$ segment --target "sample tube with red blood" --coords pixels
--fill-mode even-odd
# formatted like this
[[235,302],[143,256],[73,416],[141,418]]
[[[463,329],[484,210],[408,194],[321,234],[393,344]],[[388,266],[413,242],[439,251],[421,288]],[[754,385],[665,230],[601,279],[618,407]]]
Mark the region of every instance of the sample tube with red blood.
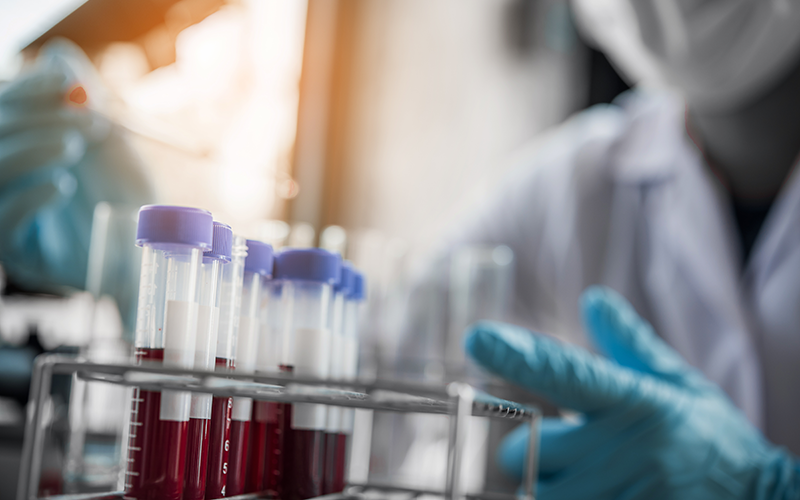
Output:
[[[225,372],[233,369],[234,365],[236,341],[238,333],[245,260],[247,253],[246,241],[243,237],[234,235],[232,239],[231,261],[223,266],[222,271],[219,319],[219,327],[215,352],[215,366],[217,371]],[[205,498],[210,500],[225,497],[229,465],[231,412],[234,398],[215,396],[212,401],[210,426],[208,442],[208,459]]]
[[[247,492],[264,492],[273,497],[281,497],[282,489],[281,481],[283,466],[283,415],[287,405],[283,403],[254,401],[250,432],[250,451],[248,463],[248,475]],[[281,341],[287,307],[287,299],[283,294],[283,284],[277,280],[272,280],[267,283],[267,302],[262,301],[261,318],[261,328],[256,359],[256,373],[273,374],[280,372],[281,358]]]
[[[330,367],[329,378],[333,380],[344,380],[344,345],[343,330],[345,297],[349,295],[352,284],[353,270],[349,262],[343,262],[340,280],[334,287],[331,316],[331,322]],[[323,494],[337,493],[344,489],[344,463],[340,456],[342,447],[338,444],[342,439],[342,424],[343,408],[331,405],[327,410],[327,415],[325,439],[325,455],[323,477]]]
[[[192,369],[194,364],[203,253],[211,248],[213,231],[212,215],[207,211],[193,208],[158,205],[150,205],[140,208],[136,243],[143,248],[135,339],[135,359],[137,363]],[[139,500],[182,500],[184,485],[185,452],[190,414],[191,394],[183,391],[149,391],[136,388],[133,392],[124,497]]]
[[[366,279],[363,273],[357,270],[353,269],[349,291],[345,296],[342,332],[343,347],[342,352],[343,380],[355,380],[358,374],[359,344],[360,305],[366,298]],[[337,492],[342,491],[346,483],[352,434],[354,426],[355,410],[351,408],[343,408],[342,412],[340,432],[337,437],[334,465],[334,476],[332,489]]]
[[[235,372],[240,373],[254,373],[261,326],[262,303],[268,299],[268,283],[273,273],[273,250],[270,245],[254,240],[247,240],[247,256],[245,260],[244,277],[237,342]],[[252,399],[235,397],[233,403],[231,418],[229,464],[227,478],[226,496],[232,496],[244,493],[247,485],[248,447],[253,403]]]
[[[214,221],[212,249],[204,254],[200,272],[199,307],[195,347],[194,370],[214,371],[215,364],[222,286],[223,269],[230,264],[233,234],[229,225]],[[184,478],[183,500],[203,500],[205,496],[208,461],[209,434],[212,411],[212,396],[208,394],[192,394],[191,399],[190,416],[186,452],[186,468]]]
[[[329,319],[331,299],[334,284],[338,281],[341,271],[341,259],[339,255],[320,249],[286,249],[277,254],[275,262],[275,279],[282,281],[282,293],[286,298],[286,314],[282,344],[282,370],[302,376],[324,378],[328,377],[330,358],[330,332]],[[300,500],[320,496],[322,492],[322,478],[326,407],[322,405],[298,403],[287,405],[284,414],[283,483],[282,500]]]

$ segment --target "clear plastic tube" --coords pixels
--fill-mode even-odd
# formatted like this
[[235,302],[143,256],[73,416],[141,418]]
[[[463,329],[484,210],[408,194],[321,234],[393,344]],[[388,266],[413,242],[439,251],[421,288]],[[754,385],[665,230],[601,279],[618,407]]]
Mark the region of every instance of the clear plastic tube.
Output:
[[[245,238],[234,235],[230,263],[223,266],[221,285],[219,330],[217,339],[215,364],[218,371],[232,370],[234,365],[236,341],[238,333],[245,260],[247,249]],[[225,497],[229,465],[231,414],[234,398],[222,397],[214,397],[212,403],[208,450],[208,462],[205,499],[215,499]]]
[[[201,262],[204,250],[211,246],[212,222],[210,212],[180,207],[147,206],[140,211],[137,241],[142,247],[142,262],[135,342],[135,359],[137,363],[150,363],[179,368],[192,369],[194,364]],[[187,432],[190,413],[191,397],[189,393],[177,391],[146,391],[135,388],[132,400],[125,489],[125,498],[164,500],[182,500]]]
[[[199,306],[194,365],[195,370],[213,371],[215,366],[223,279],[223,270],[230,265],[232,240],[231,227],[214,221],[214,231],[211,251],[204,254],[200,273]],[[212,396],[208,394],[192,394],[186,453],[186,469],[184,477],[183,500],[203,500],[205,496],[208,462],[209,434],[212,415]]]
[[[238,372],[251,373],[255,371],[259,340],[262,301],[266,300],[267,284],[272,272],[272,247],[257,241],[247,240],[248,255],[246,259],[239,327],[237,342],[235,370]],[[248,449],[253,400],[249,398],[234,398],[231,418],[229,466],[227,480],[226,497],[245,493],[247,485]]]
[[[329,375],[330,359],[330,312],[333,284],[339,279],[341,271],[341,258],[336,254],[318,249],[288,249],[281,252],[276,259],[275,272],[276,279],[283,281],[283,293],[287,300],[286,319],[281,348],[281,370],[303,376],[325,378]],[[282,498],[286,500],[300,500],[322,495],[324,448],[324,438],[326,423],[326,407],[322,405],[306,404],[288,404],[284,413],[284,457],[282,487]]]
[[[258,401],[254,403],[251,425],[250,451],[248,466],[248,481],[247,490],[251,492],[266,492],[271,496],[280,497],[282,492],[281,483],[283,464],[283,428],[281,424],[286,405],[281,403]],[[255,371],[263,373],[276,373],[280,370],[281,338],[283,331],[287,301],[283,293],[284,287],[280,281],[269,281],[267,285],[267,299],[261,309],[261,330]]]
[[[359,313],[360,303],[365,299],[366,285],[364,275],[354,270],[351,287],[347,294],[343,309],[342,340],[342,380],[356,380],[358,373],[359,343]],[[341,492],[345,488],[349,460],[351,437],[353,432],[355,413],[353,409],[342,409],[339,432],[336,437],[335,449],[332,453],[333,469],[330,486],[331,492]]]
[[[335,289],[332,302],[330,318],[331,332],[329,378],[333,380],[343,380],[344,368],[344,350],[343,327],[345,296],[349,291],[350,268],[343,266],[340,284]],[[327,410],[325,440],[325,454],[323,476],[323,495],[342,491],[337,489],[340,465],[338,464],[339,456],[339,448],[338,444],[340,440],[343,411],[342,407],[330,406]]]

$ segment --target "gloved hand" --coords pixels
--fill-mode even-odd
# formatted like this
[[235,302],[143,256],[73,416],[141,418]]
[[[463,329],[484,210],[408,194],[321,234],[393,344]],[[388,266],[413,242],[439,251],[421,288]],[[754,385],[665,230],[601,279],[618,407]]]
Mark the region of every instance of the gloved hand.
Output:
[[[560,406],[583,413],[581,421],[574,424],[560,419],[544,419],[542,426],[538,493],[537,500],[602,499],[800,499],[800,470],[791,456],[767,442],[726,397],[722,391],[685,362],[655,334],[651,326],[639,317],[625,300],[608,289],[594,287],[585,291],[580,303],[587,332],[610,360],[511,325],[489,322],[474,324],[465,340],[467,352],[487,370],[547,398]],[[500,450],[501,465],[520,476],[525,454],[526,429],[520,427],[507,438]]]
[[56,290],[63,285],[80,288],[85,286],[89,242],[94,206],[102,201],[135,207],[153,201],[152,189],[141,168],[138,158],[125,142],[121,129],[97,111],[102,107],[102,88],[98,87],[91,64],[77,47],[66,41],[56,41],[45,46],[33,68],[0,88],[0,236],[0,260],[11,283],[35,291]]

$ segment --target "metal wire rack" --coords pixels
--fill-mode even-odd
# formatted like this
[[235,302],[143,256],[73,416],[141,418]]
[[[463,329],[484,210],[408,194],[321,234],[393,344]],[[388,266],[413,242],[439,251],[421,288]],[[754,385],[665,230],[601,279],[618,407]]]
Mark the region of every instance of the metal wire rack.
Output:
[[[367,410],[408,413],[442,414],[450,416],[445,491],[437,491],[411,488],[379,483],[349,484],[343,493],[318,498],[327,500],[383,498],[391,494],[407,498],[431,495],[450,499],[491,500],[534,499],[538,466],[539,426],[542,418],[539,409],[496,398],[477,390],[465,383],[456,382],[445,385],[437,385],[384,380],[335,381],[284,374],[245,374],[198,371],[124,364],[99,364],[60,355],[41,355],[36,361],[32,379],[30,400],[32,404],[26,425],[17,500],[37,500],[47,422],[44,414],[54,375],[71,375],[85,382],[101,382],[156,391],[169,390],[203,393],[226,397],[247,397],[255,400],[288,403],[313,403]],[[509,419],[530,423],[531,428],[525,474],[519,496],[493,493],[467,494],[462,489],[461,471],[467,430],[467,420],[469,416]],[[55,500],[122,500],[122,491],[96,494],[62,495],[46,497]],[[265,497],[257,493],[228,497],[234,500],[252,500]]]

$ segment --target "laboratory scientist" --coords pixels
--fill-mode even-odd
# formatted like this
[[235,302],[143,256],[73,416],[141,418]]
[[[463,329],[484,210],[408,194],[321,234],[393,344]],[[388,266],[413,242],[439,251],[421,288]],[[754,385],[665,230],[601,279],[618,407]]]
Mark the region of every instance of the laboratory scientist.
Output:
[[[800,2],[775,0],[584,0],[574,2],[577,20],[619,68],[643,87],[620,97],[613,105],[596,107],[574,117],[546,137],[510,175],[493,200],[470,215],[450,244],[504,244],[512,248],[518,261],[512,322],[597,349],[611,359],[596,358],[577,347],[506,325],[482,322],[466,334],[466,351],[487,369],[583,414],[580,422],[549,420],[543,426],[539,492],[541,500],[583,498],[800,498],[798,465],[791,453],[800,454],[800,179],[794,170],[800,147]],[[521,473],[524,435],[511,435],[499,452],[505,468]]]

